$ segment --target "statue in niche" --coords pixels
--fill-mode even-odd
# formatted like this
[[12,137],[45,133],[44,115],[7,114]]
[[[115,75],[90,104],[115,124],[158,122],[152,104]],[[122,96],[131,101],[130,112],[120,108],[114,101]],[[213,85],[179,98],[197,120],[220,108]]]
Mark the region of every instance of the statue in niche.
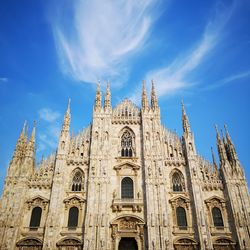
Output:
[[150,149],[150,135],[147,131],[146,136],[145,150],[147,155],[149,155]]
[[117,193],[115,189],[113,192],[113,199],[115,199],[117,197]]

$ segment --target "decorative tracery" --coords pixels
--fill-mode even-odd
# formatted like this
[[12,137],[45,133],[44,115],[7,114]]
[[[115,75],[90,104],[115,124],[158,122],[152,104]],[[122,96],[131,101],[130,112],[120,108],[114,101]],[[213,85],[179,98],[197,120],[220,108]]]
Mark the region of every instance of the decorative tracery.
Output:
[[133,148],[132,137],[131,133],[127,130],[123,133],[121,140],[121,156],[124,157],[132,157],[133,155]]
[[175,171],[172,175],[172,188],[173,192],[181,192],[185,191],[185,187],[183,174],[179,171]]
[[72,183],[71,191],[80,191],[82,190],[83,182],[83,173],[79,170],[77,170],[74,174],[73,176]]

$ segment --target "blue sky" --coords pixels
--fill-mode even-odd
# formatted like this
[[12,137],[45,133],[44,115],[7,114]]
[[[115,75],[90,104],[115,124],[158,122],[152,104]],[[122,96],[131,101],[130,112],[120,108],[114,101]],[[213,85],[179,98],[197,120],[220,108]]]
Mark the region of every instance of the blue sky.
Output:
[[196,146],[199,153],[211,161],[210,146],[216,147],[214,124],[218,124],[221,129],[226,122],[237,150],[241,163],[245,168],[247,179],[250,180],[250,152],[249,148],[250,134],[249,98],[250,94],[250,58],[249,54],[250,40],[250,4],[249,0],[227,1],[181,1],[173,0],[157,1],[153,0],[89,1],[76,0],[72,1],[16,0],[5,0],[0,3],[0,159],[0,190],[2,187],[8,164],[12,156],[15,144],[26,119],[31,130],[34,119],[37,123],[37,161],[55,150],[68,98],[71,98],[72,121],[71,130],[75,134],[91,122],[96,83],[100,78],[103,91],[107,81],[110,80],[113,106],[120,102],[123,98],[128,97],[138,104],[140,103],[141,81],[145,80],[149,90],[150,80],[154,79],[159,98],[163,125],[175,131],[181,136],[182,131],[181,118],[181,100],[184,100],[192,129],[195,135]]

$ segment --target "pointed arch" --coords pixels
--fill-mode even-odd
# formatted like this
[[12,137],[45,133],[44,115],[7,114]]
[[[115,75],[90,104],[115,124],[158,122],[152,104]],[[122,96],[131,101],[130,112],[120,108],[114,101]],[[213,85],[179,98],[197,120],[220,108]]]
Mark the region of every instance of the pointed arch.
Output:
[[175,169],[171,172],[170,176],[172,188],[173,193],[174,192],[181,192],[185,191],[185,184],[184,177],[182,173],[182,172],[177,169]]
[[135,155],[135,135],[133,131],[128,127],[124,127],[120,132],[120,134],[119,136],[121,144],[120,143],[121,148],[120,151],[121,157],[134,157]]
[[71,181],[71,191],[75,192],[79,192],[83,190],[84,188],[84,172],[79,168],[75,168],[77,169],[73,170],[71,177],[72,178]]

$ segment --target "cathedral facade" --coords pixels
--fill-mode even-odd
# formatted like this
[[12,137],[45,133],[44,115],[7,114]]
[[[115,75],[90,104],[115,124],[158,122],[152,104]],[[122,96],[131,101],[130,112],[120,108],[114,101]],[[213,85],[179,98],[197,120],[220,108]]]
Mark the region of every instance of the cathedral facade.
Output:
[[103,104],[100,86],[98,86],[93,110],[93,117],[91,125],[75,136],[70,134],[70,101],[65,114],[56,152],[36,166],[35,159],[35,126],[28,138],[25,125],[16,144],[14,153],[9,165],[0,206],[0,250],[6,250],[138,250],[186,250],[207,249],[211,250],[238,249],[250,249],[250,199],[243,168],[238,159],[234,145],[225,126],[225,136],[220,134],[216,128],[217,145],[220,162],[217,164],[213,154],[213,163],[209,162],[197,154],[194,138],[185,109],[182,103],[182,117],[183,133],[181,137],[164,127],[161,123],[160,110],[153,82],[152,84],[150,105],[144,85],[142,91],[141,109],[127,99],[113,108],[111,104],[110,86],[107,86]]

